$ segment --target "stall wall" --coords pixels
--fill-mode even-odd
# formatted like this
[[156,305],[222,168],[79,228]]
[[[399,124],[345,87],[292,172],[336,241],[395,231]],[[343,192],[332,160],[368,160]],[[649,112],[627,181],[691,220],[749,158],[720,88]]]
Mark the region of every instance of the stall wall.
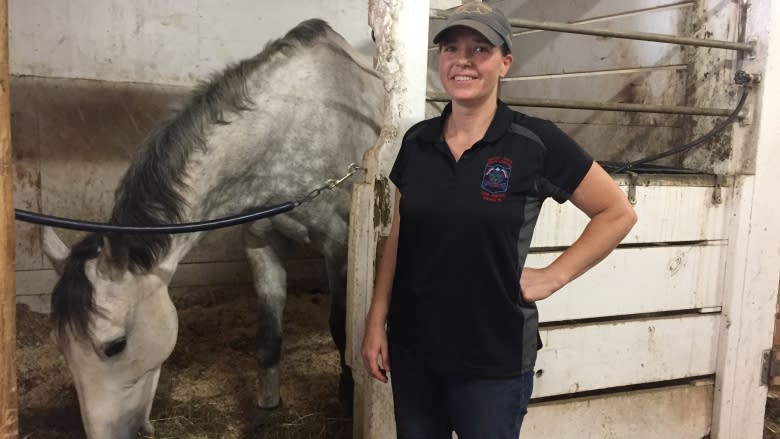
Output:
[[[363,1],[317,2],[301,1],[273,2],[246,0],[216,1],[86,1],[10,0],[9,36],[11,67],[11,101],[16,207],[60,216],[98,221],[109,217],[114,190],[134,152],[146,134],[170,109],[185,100],[192,86],[232,62],[259,52],[270,39],[280,37],[301,20],[316,17],[325,19],[352,44],[367,54],[374,51],[367,22],[367,3]],[[177,286],[247,282],[250,276],[243,254],[240,231],[236,228],[207,234],[180,267],[172,285]],[[45,311],[56,275],[42,254],[39,227],[17,222],[17,293],[20,300]],[[298,248],[289,260],[291,283],[305,288],[324,285],[324,268],[321,259],[306,249]],[[79,232],[59,231],[68,245],[83,235]]]
[[[514,29],[514,64],[501,88],[501,95],[533,98],[668,105],[686,105],[688,70],[686,51],[679,46],[668,44],[519,29]],[[630,161],[677,146],[688,137],[684,131],[684,117],[673,115],[562,109],[517,108],[528,114],[552,120],[582,145],[598,160]],[[651,32],[675,35],[689,35],[694,2],[666,0],[601,0],[597,1],[575,0],[558,0],[542,2],[527,0],[500,0],[489,3],[505,12],[508,17],[530,20],[564,22],[613,30]],[[659,162],[664,165],[678,166],[683,162],[679,156]],[[437,32],[444,23],[434,19],[431,23],[431,34]],[[436,62],[435,50],[431,49],[430,60]]]
[[258,53],[269,39],[279,37],[302,20],[315,17],[325,19],[351,43],[367,54],[373,51],[367,19],[367,1],[347,0],[335,2],[315,2],[304,0],[290,0],[282,2],[243,0],[143,0],[137,1],[109,0],[98,2],[87,0],[71,0],[60,2],[48,0],[9,0],[10,25],[9,34],[12,73],[18,75],[190,85],[228,63]]

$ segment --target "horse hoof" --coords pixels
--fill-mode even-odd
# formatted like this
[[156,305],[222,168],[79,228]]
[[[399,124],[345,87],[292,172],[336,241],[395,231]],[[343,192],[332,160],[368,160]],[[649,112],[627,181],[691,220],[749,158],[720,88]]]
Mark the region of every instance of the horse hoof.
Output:
[[339,381],[338,394],[339,401],[343,411],[347,416],[351,416],[353,412],[353,405],[354,383],[351,375],[342,375]]
[[277,424],[283,415],[284,409],[281,399],[279,403],[276,407],[257,407],[255,415],[252,424],[253,430],[261,430],[267,426]]

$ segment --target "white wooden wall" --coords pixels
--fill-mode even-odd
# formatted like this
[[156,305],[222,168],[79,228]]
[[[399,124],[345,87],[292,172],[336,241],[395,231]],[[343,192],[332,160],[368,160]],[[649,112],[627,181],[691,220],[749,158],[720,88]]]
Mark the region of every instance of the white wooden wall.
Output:
[[[713,200],[713,179],[708,185],[701,177],[677,178],[672,185],[662,177],[645,181],[636,190],[638,222],[621,247],[589,272],[539,305],[544,347],[539,353],[533,398],[543,398],[544,403],[532,405],[523,438],[628,437],[657,438],[664,437],[701,438],[709,433],[712,416],[713,376],[716,372],[723,277],[726,257],[727,215],[732,199],[730,191],[724,191],[724,201],[717,205]],[[587,219],[570,204],[560,207],[552,203],[545,205],[532,246],[539,248],[560,248],[570,244]],[[560,252],[535,251],[528,259],[528,266],[543,266]],[[568,426],[559,419],[562,413],[579,422]],[[627,181],[621,179],[620,183],[627,193]],[[572,401],[571,395],[582,395]],[[647,386],[653,390],[639,390]]]
[[270,38],[278,38],[303,19],[317,17],[325,19],[353,45],[367,54],[373,53],[367,18],[367,2],[358,0],[340,0],[336,2],[315,2],[304,0],[271,1],[267,0],[106,0],[98,2],[87,0],[9,0],[9,40],[12,74],[52,77],[189,85],[232,62],[258,53]]

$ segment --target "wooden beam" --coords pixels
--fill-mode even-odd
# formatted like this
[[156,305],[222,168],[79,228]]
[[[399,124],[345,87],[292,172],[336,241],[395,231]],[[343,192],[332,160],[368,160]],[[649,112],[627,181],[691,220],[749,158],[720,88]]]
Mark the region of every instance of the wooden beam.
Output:
[[15,351],[15,297],[14,258],[15,242],[13,208],[13,192],[9,97],[8,29],[8,7],[7,0],[0,0],[0,205],[2,209],[0,216],[0,439],[18,438],[18,420]]
[[387,94],[385,102],[385,116],[382,129],[376,144],[364,154],[362,164],[366,169],[364,182],[354,182],[350,221],[347,291],[347,315],[352,317],[348,320],[346,358],[355,380],[353,436],[365,439],[396,437],[390,388],[369,377],[362,366],[360,350],[364,329],[363,322],[371,302],[374,280],[375,254],[382,235],[388,234],[392,214],[393,189],[386,179],[400,146],[402,134],[415,123],[423,119],[425,112],[424,104],[428,30],[428,0],[405,1],[399,0],[369,0],[369,23],[377,42],[376,69],[383,77]]
[[[777,169],[780,164],[780,149],[777,142],[780,137],[780,126],[776,121],[780,106],[780,36],[777,31],[780,24],[780,4],[773,0],[751,1],[746,17],[747,38],[757,40],[756,58],[743,60],[743,70],[760,74],[764,79],[753,91],[751,124],[735,124],[730,144],[733,150],[727,166],[735,170],[734,201],[730,210],[729,241],[724,272],[723,293],[723,319],[718,340],[718,356],[711,439],[761,438],[763,428],[767,388],[762,382],[763,351],[771,348],[778,280],[780,276],[780,227],[780,207],[776,201],[780,178]],[[725,4],[714,0],[706,0],[700,7],[709,7],[706,12],[706,30],[715,30],[717,15],[710,9]]]

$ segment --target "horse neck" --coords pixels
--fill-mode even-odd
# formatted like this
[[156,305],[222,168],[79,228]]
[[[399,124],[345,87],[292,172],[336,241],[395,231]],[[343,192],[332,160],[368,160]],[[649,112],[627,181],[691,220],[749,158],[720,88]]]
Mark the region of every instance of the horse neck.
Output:
[[[241,200],[234,199],[229,202],[222,202],[214,198],[214,188],[219,187],[226,191],[232,191],[232,186],[220,181],[219,177],[221,164],[218,157],[208,157],[214,152],[208,152],[191,161],[186,172],[190,176],[186,182],[188,188],[181,193],[184,201],[184,207],[181,211],[181,222],[186,223],[205,221],[236,214],[254,206],[247,205]],[[163,264],[175,267],[184,258],[203,235],[203,232],[188,233],[172,235],[170,248],[161,260]]]

